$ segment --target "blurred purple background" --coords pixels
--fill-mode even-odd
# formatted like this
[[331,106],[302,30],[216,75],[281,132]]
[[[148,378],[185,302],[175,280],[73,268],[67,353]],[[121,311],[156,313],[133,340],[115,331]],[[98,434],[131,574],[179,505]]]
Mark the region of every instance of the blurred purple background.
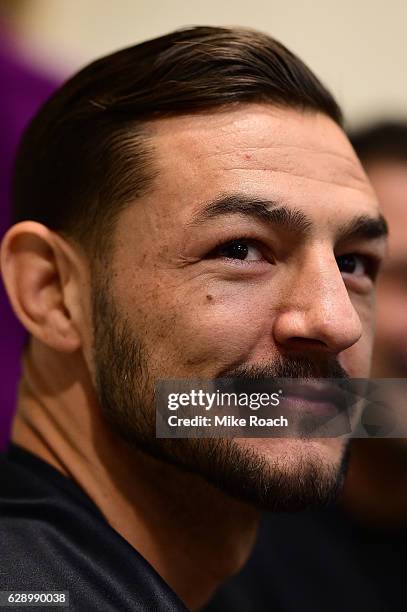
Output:
[[[56,86],[50,79],[41,74],[18,56],[12,37],[0,23],[0,127],[1,131],[0,150],[0,236],[3,236],[10,223],[10,197],[12,168],[16,149],[21,135],[28,122]],[[4,447],[9,436],[11,420],[15,403],[16,391],[20,368],[20,354],[25,336],[24,330],[15,317],[8,302],[3,283],[0,282],[0,315],[1,327],[0,362],[1,374],[0,397],[0,449]]]

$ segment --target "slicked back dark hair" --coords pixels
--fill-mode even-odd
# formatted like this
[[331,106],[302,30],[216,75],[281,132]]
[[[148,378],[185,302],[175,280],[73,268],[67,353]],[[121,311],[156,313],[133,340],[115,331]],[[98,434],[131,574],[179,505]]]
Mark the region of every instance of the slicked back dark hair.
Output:
[[349,134],[350,139],[356,152],[364,165],[377,161],[393,161],[407,163],[407,121],[402,121],[384,120],[369,125],[354,131]]
[[35,220],[79,242],[89,252],[99,256],[106,252],[117,215],[124,207],[148,190],[155,177],[154,156],[148,135],[148,121],[158,117],[206,111],[246,102],[265,102],[284,107],[322,112],[342,126],[341,111],[333,97],[301,60],[279,43],[266,34],[242,28],[195,27],[180,30],[120,51],[91,63],[65,83],[41,109],[26,130],[16,160],[13,195],[14,221]]

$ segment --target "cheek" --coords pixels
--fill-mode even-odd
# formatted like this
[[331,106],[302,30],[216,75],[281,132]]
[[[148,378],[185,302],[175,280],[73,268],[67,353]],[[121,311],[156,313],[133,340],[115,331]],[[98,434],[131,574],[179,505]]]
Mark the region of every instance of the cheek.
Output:
[[343,352],[340,358],[340,362],[345,368],[351,377],[356,378],[366,378],[370,376],[371,363],[375,331],[375,311],[373,299],[366,300],[363,298],[354,298],[352,302],[361,322],[362,328],[362,335],[358,342]]
[[169,302],[164,299],[159,301],[155,310],[155,319],[150,323],[149,345],[154,349],[154,360],[160,359],[161,367],[165,364],[166,370],[177,371],[184,375],[215,376],[220,370],[237,363],[247,361],[248,357],[258,343],[264,329],[264,319],[267,315],[256,290],[234,284],[227,287],[208,288],[203,291],[196,291],[177,300]]
[[361,338],[355,345],[343,352],[340,362],[346,370],[351,378],[368,378],[370,375],[373,344],[373,334],[364,334]]

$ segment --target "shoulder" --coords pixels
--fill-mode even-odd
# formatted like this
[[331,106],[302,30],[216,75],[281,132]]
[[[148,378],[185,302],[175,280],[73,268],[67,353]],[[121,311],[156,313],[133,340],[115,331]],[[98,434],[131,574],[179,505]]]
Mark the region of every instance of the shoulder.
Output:
[[76,489],[76,485],[58,474],[49,466],[36,470],[36,460],[28,466],[5,459],[0,459],[0,539],[2,550],[0,557],[0,590],[49,591],[69,591],[70,609],[81,611],[102,610],[108,612],[118,611],[184,610],[181,603],[145,559],[120,536],[108,523],[82,491]]

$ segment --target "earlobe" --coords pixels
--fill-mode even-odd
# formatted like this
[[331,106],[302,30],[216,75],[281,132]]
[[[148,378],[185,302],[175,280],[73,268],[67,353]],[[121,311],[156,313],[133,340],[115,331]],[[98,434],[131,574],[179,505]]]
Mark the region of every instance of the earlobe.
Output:
[[59,253],[59,246],[54,233],[43,225],[29,220],[14,225],[6,234],[1,245],[1,269],[4,283],[14,312],[29,333],[54,349],[65,352],[77,351],[81,343],[80,336],[64,300],[64,284],[69,274],[69,262],[65,262],[63,253]]

